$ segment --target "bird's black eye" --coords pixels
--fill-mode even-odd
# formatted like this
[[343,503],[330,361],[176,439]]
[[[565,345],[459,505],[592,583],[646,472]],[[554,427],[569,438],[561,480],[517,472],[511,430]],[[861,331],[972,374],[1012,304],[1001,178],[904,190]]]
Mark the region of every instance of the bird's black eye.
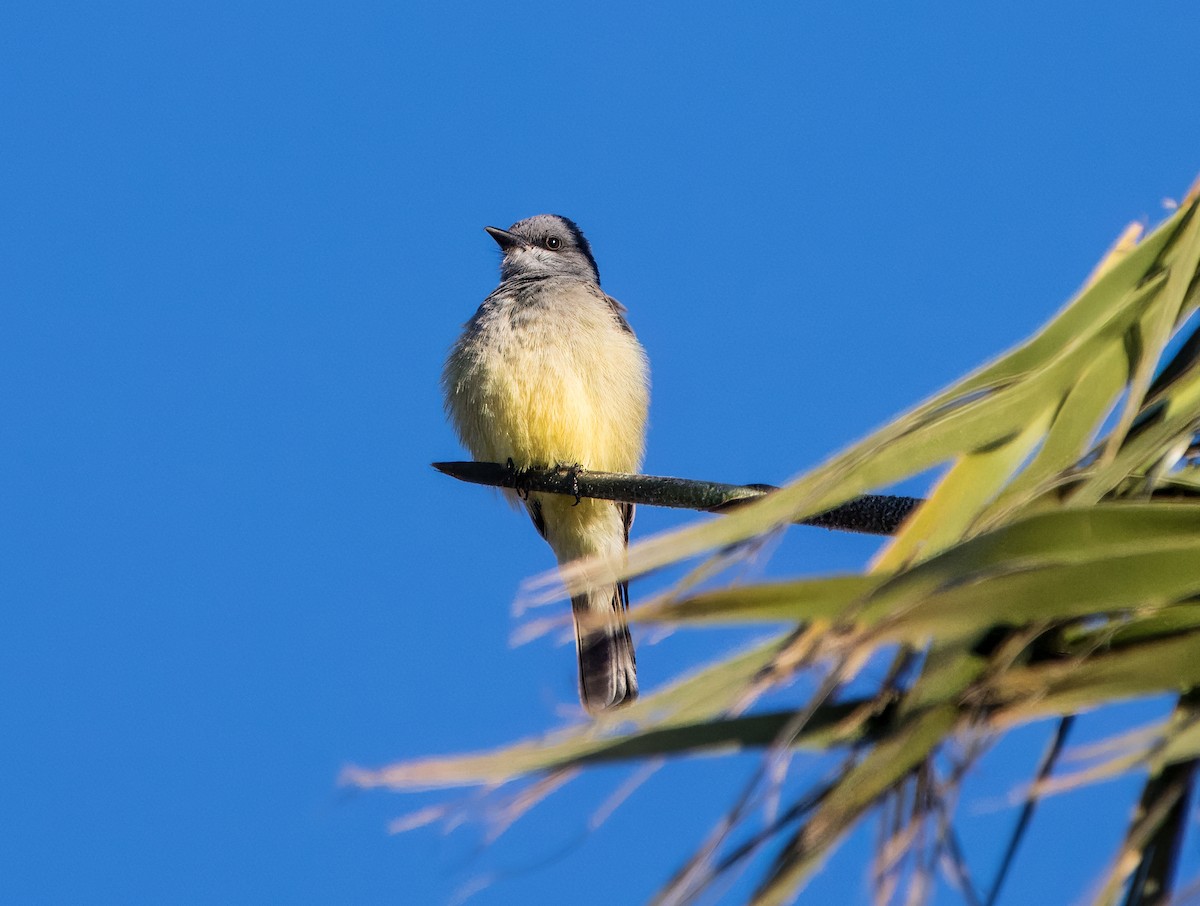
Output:
[[549,236],[545,241],[546,247],[551,250],[557,250],[561,247],[562,243],[561,239],[556,236]]

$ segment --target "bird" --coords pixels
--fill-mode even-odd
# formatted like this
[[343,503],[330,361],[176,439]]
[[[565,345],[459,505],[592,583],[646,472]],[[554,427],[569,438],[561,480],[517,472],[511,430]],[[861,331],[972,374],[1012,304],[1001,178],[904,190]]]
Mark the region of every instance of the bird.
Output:
[[[507,229],[485,227],[502,251],[499,286],[486,297],[451,348],[441,377],[446,413],[460,440],[475,460],[508,464],[518,472],[535,467],[638,472],[644,452],[649,404],[650,378],[648,358],[625,316],[626,308],[601,289],[599,272],[588,240],[573,221],[560,215],[542,214],[518,221]],[[593,715],[624,706],[638,697],[635,651],[625,615],[629,605],[628,582],[593,570],[571,599],[577,653],[580,702]],[[560,566],[583,557],[616,557],[627,547],[635,510],[632,504],[552,494],[505,491],[514,504],[523,505],[540,535],[548,542]]]

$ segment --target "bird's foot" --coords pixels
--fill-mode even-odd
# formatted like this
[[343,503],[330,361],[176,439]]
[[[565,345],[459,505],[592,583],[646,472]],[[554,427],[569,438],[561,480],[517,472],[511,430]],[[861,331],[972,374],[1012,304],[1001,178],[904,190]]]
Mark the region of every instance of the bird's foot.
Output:
[[556,467],[556,471],[559,475],[563,475],[569,477],[571,481],[571,493],[575,498],[573,506],[578,506],[582,498],[580,493],[579,474],[581,467],[578,463],[559,463]]
[[506,462],[506,468],[509,473],[507,477],[519,499],[523,501],[527,501],[529,496],[529,489],[525,481],[525,471],[517,468],[513,459],[509,457]]

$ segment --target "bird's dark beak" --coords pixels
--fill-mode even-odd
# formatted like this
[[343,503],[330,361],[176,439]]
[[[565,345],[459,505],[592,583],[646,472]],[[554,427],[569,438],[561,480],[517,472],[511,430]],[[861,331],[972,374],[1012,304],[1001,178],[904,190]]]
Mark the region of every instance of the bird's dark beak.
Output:
[[526,241],[521,237],[509,231],[494,227],[489,226],[484,229],[495,240],[502,250],[507,251],[511,248],[519,247],[527,245]]

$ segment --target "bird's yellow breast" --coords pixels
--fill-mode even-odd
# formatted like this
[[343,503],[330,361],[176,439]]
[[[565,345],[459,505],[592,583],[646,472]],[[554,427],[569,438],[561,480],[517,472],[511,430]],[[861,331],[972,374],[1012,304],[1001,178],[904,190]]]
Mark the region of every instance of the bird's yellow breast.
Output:
[[632,333],[622,327],[604,297],[593,293],[545,309],[474,320],[452,353],[446,368],[447,409],[461,437],[476,459],[503,462],[510,458],[518,468],[570,464],[603,471],[635,471],[641,464],[648,406],[648,372],[645,354]]

